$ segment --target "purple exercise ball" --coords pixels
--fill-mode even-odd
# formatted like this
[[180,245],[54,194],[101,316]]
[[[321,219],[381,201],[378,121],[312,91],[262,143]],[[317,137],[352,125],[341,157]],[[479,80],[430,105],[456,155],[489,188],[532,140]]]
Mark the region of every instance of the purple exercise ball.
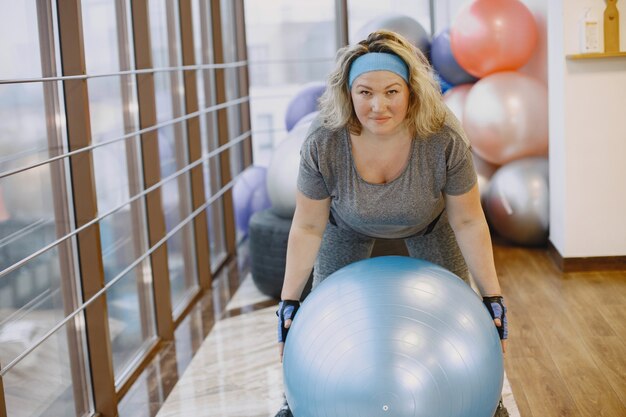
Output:
[[325,90],[326,84],[322,82],[313,82],[306,85],[298,91],[288,104],[286,112],[285,121],[286,128],[288,132],[292,130],[299,120],[305,116],[318,110],[318,101]]
[[431,61],[434,68],[441,77],[450,84],[454,86],[461,84],[472,83],[476,82],[478,79],[467,72],[460,66],[454,57],[450,45],[450,36],[449,27],[434,37],[431,46]]
[[267,168],[258,166],[250,166],[244,170],[236,180],[233,189],[233,202],[235,214],[236,225],[241,232],[247,233],[250,219],[255,212],[269,208],[271,205],[267,191],[266,184],[266,180]]

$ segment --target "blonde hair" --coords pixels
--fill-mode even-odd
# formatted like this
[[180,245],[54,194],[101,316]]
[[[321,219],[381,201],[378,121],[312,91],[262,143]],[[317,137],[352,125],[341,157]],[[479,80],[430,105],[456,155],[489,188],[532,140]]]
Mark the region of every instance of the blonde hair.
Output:
[[320,99],[320,114],[323,126],[333,130],[341,129],[347,126],[350,132],[357,135],[361,133],[362,127],[355,113],[348,84],[350,68],[355,59],[370,52],[384,52],[394,54],[401,58],[407,65],[409,69],[409,79],[408,86],[410,94],[406,120],[407,127],[412,134],[422,137],[426,137],[440,130],[443,126],[446,115],[446,107],[442,100],[440,87],[434,76],[434,72],[424,55],[405,38],[395,32],[380,30],[372,33],[364,40],[355,45],[349,45],[340,49],[337,55],[336,67],[329,76],[326,90]]

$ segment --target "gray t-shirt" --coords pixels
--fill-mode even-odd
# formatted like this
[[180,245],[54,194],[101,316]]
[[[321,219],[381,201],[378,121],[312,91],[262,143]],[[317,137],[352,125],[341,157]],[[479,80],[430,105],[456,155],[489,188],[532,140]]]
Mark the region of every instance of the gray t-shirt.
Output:
[[443,128],[437,133],[425,138],[414,138],[412,145],[411,155],[405,169],[396,179],[384,184],[372,184],[362,179],[356,169],[352,156],[349,134],[347,129],[332,131],[322,126],[318,120],[314,121],[301,148],[301,158],[297,184],[298,188],[306,197],[318,200],[331,197],[331,214],[338,227],[351,229],[365,235],[377,238],[403,238],[419,234],[440,215],[445,205],[443,193],[451,195],[460,195],[470,190],[477,180],[473,164],[470,145],[454,116],[448,118]]

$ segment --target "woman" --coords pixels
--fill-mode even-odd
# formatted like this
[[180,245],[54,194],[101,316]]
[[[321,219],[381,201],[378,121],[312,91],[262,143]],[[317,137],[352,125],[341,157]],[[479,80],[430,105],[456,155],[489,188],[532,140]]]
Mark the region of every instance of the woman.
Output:
[[[291,322],[299,306],[299,300],[312,268],[314,273],[313,287],[335,271],[353,262],[369,257],[376,239],[403,238],[411,257],[427,260],[445,267],[467,282],[471,273],[500,334],[504,353],[506,346],[507,330],[506,311],[495,269],[489,230],[482,210],[470,145],[457,121],[442,101],[439,86],[425,57],[405,39],[396,33],[381,30],[370,34],[367,39],[339,50],[337,66],[329,78],[328,87],[320,102],[320,115],[310,128],[302,148],[295,212],[289,236],[285,274],[278,313],[280,353]],[[287,405],[277,416],[291,416]],[[509,415],[501,405],[495,416]]]

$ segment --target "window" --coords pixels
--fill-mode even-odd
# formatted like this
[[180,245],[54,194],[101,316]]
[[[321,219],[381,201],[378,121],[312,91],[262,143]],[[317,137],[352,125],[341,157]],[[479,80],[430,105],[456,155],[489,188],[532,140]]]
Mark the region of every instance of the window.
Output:
[[81,291],[76,269],[74,238],[71,234],[73,222],[71,209],[72,197],[67,187],[67,159],[48,160],[67,151],[64,127],[63,90],[59,81],[42,79],[60,74],[55,7],[48,2],[16,2],[1,0],[0,5],[0,50],[4,51],[0,66],[0,79],[7,80],[0,85],[0,363],[7,414],[13,416],[50,415],[70,415],[89,412],[91,405],[89,369],[86,365],[84,322],[82,310],[65,320],[80,305]]

